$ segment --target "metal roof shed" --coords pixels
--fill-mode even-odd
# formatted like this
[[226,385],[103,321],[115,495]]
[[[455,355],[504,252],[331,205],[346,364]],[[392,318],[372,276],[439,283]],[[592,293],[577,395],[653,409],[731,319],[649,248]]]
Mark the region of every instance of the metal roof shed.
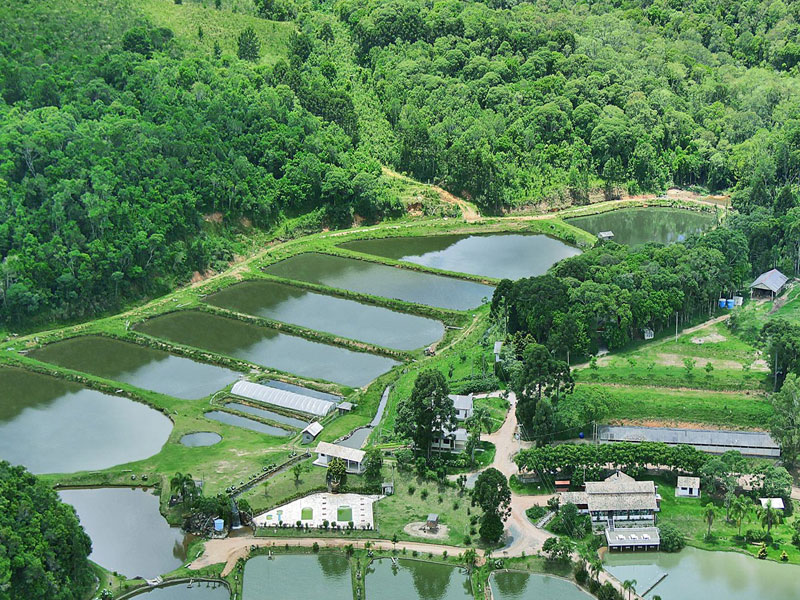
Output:
[[232,387],[231,394],[269,404],[290,410],[311,414],[317,416],[325,416],[335,407],[336,403],[291,391],[279,389],[247,381],[239,381]]
[[773,296],[779,294],[789,279],[777,269],[773,269],[761,274],[750,286],[751,290],[756,290],[765,291],[771,293]]

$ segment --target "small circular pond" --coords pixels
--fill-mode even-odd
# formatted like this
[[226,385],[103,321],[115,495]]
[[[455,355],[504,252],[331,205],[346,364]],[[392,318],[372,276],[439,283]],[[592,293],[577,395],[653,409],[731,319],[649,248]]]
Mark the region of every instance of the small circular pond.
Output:
[[189,447],[202,447],[211,446],[221,441],[222,438],[219,434],[211,432],[193,432],[185,435],[181,437],[180,442],[183,445]]

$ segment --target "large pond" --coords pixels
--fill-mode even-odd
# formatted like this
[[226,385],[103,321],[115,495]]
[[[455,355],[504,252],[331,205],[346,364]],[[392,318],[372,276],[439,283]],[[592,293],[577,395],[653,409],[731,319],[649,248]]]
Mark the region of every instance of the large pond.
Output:
[[710,552],[688,547],[678,553],[611,553],[606,555],[605,568],[621,581],[635,579],[638,592],[645,592],[663,573],[668,575],[647,596],[647,599],[659,594],[663,600],[686,600],[690,598],[737,600],[751,600],[756,597],[765,600],[782,600],[798,597],[798,579],[800,575],[800,568],[771,561],[762,561],[743,554],[728,552]]
[[247,561],[244,571],[242,600],[262,600],[269,598],[284,600],[307,600],[311,598],[323,600],[352,600],[353,596],[351,572],[348,559],[340,554],[321,553],[317,555],[280,555],[271,559],[266,556],[257,556]]
[[186,583],[165,586],[156,588],[134,596],[138,600],[230,600],[230,592],[224,585],[207,582],[195,582],[190,586]]
[[141,576],[149,579],[171,571],[185,563],[187,549],[191,537],[170,526],[159,512],[159,497],[148,491],[126,488],[86,489],[64,490],[59,492],[61,499],[74,506],[83,527],[92,540],[92,551],[90,559],[109,570],[118,572],[130,577]]
[[150,319],[136,326],[139,331],[180,343],[243,359],[265,366],[307,377],[326,380],[357,387],[364,385],[399,363],[389,358],[351,350],[281,333],[275,330],[200,311],[189,310],[171,313]]
[[516,234],[496,234],[492,235],[448,235],[421,237],[405,237],[362,240],[344,243],[342,247],[355,251],[418,264],[448,271],[467,273],[496,278],[516,279],[544,274],[552,265],[561,260],[580,253],[578,249],[546,235]]
[[612,231],[616,242],[634,246],[652,242],[667,244],[683,241],[691,234],[698,233],[715,225],[716,218],[713,214],[696,212],[682,209],[660,208],[631,208],[611,211],[595,215],[567,219],[568,223],[594,234],[604,231]]
[[416,303],[458,310],[467,310],[479,306],[484,298],[490,299],[494,290],[491,286],[444,276],[430,274],[354,259],[316,253],[304,253],[271,265],[265,269],[270,274],[290,279],[305,281],[358,292]]
[[545,575],[516,572],[500,572],[492,575],[490,579],[493,600],[590,600],[594,597],[582,590],[575,583],[559,578]]
[[400,559],[396,565],[389,559],[381,559],[371,563],[368,569],[365,582],[367,599],[372,600],[464,600],[473,598],[469,577],[460,568],[423,561]]
[[225,387],[237,379],[238,375],[231,370],[199,362],[136,344],[100,336],[82,336],[49,344],[30,353],[31,357],[67,368],[126,383],[172,396],[187,399],[201,398]]
[[429,345],[442,337],[444,333],[444,325],[438,321],[332,296],[312,292],[276,282],[262,281],[250,281],[228,287],[206,298],[206,302],[230,310],[299,325],[313,329],[396,349],[409,350]]
[[0,368],[0,458],[15,464],[22,464],[35,473],[62,473],[101,469],[146,458],[158,453],[170,434],[172,423],[167,417],[143,404],[124,398],[108,395],[48,376],[10,368]]

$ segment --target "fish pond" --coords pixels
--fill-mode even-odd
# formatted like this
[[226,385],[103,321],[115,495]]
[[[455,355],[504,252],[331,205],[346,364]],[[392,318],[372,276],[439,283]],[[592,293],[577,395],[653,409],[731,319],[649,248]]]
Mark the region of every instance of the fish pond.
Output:
[[89,335],[52,343],[32,352],[28,355],[38,360],[109,379],[124,382],[138,387],[185,399],[203,398],[237,380],[238,375],[231,370],[181,357],[140,345],[102,336]]
[[170,572],[183,564],[186,560],[188,545],[193,536],[182,533],[179,528],[170,527],[159,511],[159,498],[150,491],[127,488],[66,489],[59,492],[61,499],[75,508],[82,526],[93,542],[90,559],[109,570],[119,572],[130,578],[138,576],[150,578]]
[[182,583],[157,587],[134,596],[138,600],[230,600],[230,593],[227,587],[222,584],[206,582],[195,582],[190,585],[186,583]]
[[126,398],[104,394],[63,380],[19,369],[0,368],[0,458],[15,464],[22,464],[35,473],[68,473],[87,470],[96,470],[147,458],[159,452],[172,430],[172,422],[161,413],[145,405]]
[[738,600],[750,600],[757,598],[764,600],[781,600],[798,597],[798,579],[800,575],[800,567],[776,562],[756,559],[748,555],[731,552],[711,552],[688,547],[677,553],[610,553],[605,556],[604,567],[619,580],[637,580],[636,589],[643,594],[665,574],[667,575],[645,597],[650,598],[657,594],[664,600],[685,600],[691,598]]
[[611,211],[594,215],[567,219],[566,222],[594,234],[610,230],[614,235],[613,240],[618,243],[636,246],[651,242],[666,244],[684,241],[689,235],[701,232],[714,226],[717,218],[711,213],[669,208],[631,208]]
[[448,235],[417,237],[404,237],[361,240],[345,243],[340,246],[358,252],[417,264],[448,271],[466,273],[501,279],[516,279],[544,274],[552,265],[561,260],[580,253],[578,249],[554,238],[539,234],[487,234],[483,235]]
[[218,422],[246,429],[267,435],[279,437],[285,437],[291,434],[289,430],[277,427],[238,415],[222,411],[212,411],[205,413],[205,417]]
[[230,409],[236,410],[244,413],[259,417],[296,428],[303,429],[309,424],[309,421],[304,421],[300,419],[288,416],[274,411],[237,402],[229,402],[224,405]]
[[547,575],[525,573],[524,572],[498,572],[491,575],[490,582],[493,600],[590,600],[594,597],[584,591],[571,581]]
[[267,273],[284,278],[315,283],[371,295],[456,310],[468,310],[479,306],[484,298],[491,299],[493,287],[474,282],[354,259],[317,253],[303,253],[271,265],[264,269]]
[[402,350],[410,350],[429,345],[443,337],[444,327],[441,322],[355,301],[317,293],[281,283],[266,281],[249,281],[231,286],[207,297],[205,301],[216,306],[234,311],[294,324],[344,337]]
[[244,568],[242,600],[262,600],[266,598],[273,598],[283,600],[306,600],[313,598],[328,600],[352,600],[353,596],[351,571],[348,559],[341,554],[324,552],[314,555],[281,555],[271,558],[262,555],[249,559]]
[[471,589],[470,579],[462,569],[446,565],[416,560],[399,559],[395,565],[391,559],[381,559],[372,562],[368,567],[365,582],[367,600],[465,600],[474,598]]
[[214,445],[222,440],[222,438],[219,434],[212,432],[194,432],[182,436],[180,440],[181,444],[187,447],[206,447]]
[[399,363],[389,358],[321,343],[282,333],[275,330],[197,310],[188,310],[171,313],[153,318],[137,325],[137,330],[156,337],[238,358],[268,367],[306,377],[326,380],[360,388]]

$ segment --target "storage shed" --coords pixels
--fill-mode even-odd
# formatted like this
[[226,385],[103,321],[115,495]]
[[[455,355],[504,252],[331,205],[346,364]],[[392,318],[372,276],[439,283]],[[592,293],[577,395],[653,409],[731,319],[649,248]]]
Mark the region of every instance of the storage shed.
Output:
[[693,477],[679,476],[677,479],[676,493],[675,491],[676,497],[685,497],[696,498],[700,497],[700,477]]
[[309,444],[314,441],[319,434],[323,430],[323,426],[317,421],[316,421],[309,424],[306,428],[302,430],[302,444]]
[[764,273],[762,273],[750,286],[752,296],[767,296],[773,298],[779,294],[787,283],[788,278],[777,269],[773,269]]
[[431,531],[437,531],[439,526],[439,515],[435,513],[430,513],[427,518],[426,523],[426,528]]

